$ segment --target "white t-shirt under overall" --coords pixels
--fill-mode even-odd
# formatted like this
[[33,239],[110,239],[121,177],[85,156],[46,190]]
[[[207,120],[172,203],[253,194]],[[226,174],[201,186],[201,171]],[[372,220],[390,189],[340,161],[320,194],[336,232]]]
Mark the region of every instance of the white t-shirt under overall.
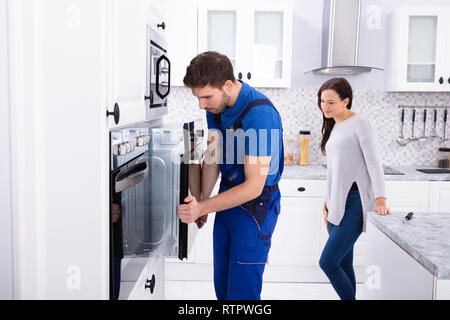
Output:
[[366,216],[368,211],[374,211],[376,206],[375,200],[380,197],[385,197],[385,185],[383,169],[375,139],[374,133],[369,121],[356,114],[340,123],[336,123],[332,130],[330,137],[326,145],[327,163],[327,186],[326,203],[328,210],[328,221],[335,225],[339,225],[344,215],[347,197],[353,182],[357,183],[362,203],[363,213],[363,232],[366,232]]

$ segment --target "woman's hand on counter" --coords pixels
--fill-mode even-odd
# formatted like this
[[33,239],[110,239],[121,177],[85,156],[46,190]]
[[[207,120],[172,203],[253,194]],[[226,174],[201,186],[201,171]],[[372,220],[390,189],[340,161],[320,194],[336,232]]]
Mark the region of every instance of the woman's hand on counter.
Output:
[[386,206],[386,199],[384,198],[377,198],[376,201],[376,207],[374,211],[378,214],[381,215],[387,215],[391,213],[390,209]]

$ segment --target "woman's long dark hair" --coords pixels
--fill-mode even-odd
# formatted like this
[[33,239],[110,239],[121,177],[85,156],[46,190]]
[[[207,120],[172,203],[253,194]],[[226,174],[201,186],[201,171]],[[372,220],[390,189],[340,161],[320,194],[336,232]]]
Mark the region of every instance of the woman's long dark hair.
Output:
[[352,88],[348,81],[343,78],[334,78],[325,82],[321,87],[318,92],[318,108],[322,111],[323,117],[322,136],[322,140],[320,146],[323,154],[327,154],[325,148],[328,140],[330,136],[332,130],[335,124],[335,120],[333,118],[327,119],[323,113],[321,106],[321,95],[323,91],[328,89],[333,90],[338,94],[341,100],[349,98],[349,102],[347,108],[350,110],[352,106],[353,95]]

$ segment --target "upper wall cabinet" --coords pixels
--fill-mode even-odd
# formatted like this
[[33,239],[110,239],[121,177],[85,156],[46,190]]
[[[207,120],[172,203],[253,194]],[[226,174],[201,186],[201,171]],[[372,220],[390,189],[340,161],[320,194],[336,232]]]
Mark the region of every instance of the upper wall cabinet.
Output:
[[172,84],[176,86],[183,86],[183,78],[190,61],[199,53],[210,50],[221,52],[231,58],[235,71],[236,77],[256,87],[289,87],[291,83],[292,23],[292,6],[289,2],[277,1],[230,1],[226,2],[189,0],[183,1],[169,0],[167,12],[167,37],[172,63]]
[[228,56],[233,64],[236,77],[256,87],[289,87],[291,82],[292,23],[292,8],[290,4],[282,2],[241,1],[237,2],[218,2],[214,3],[204,2],[199,5],[198,14],[198,51],[217,51]]
[[450,91],[450,47],[447,43],[450,36],[450,7],[404,7],[393,13],[390,26],[391,37],[388,62],[388,68],[386,68],[387,84],[387,91]]
[[107,40],[108,48],[105,54],[109,59],[108,69],[109,89],[109,94],[108,111],[112,112],[116,102],[121,116],[118,124],[116,124],[113,117],[108,117],[109,127],[122,126],[134,122],[145,120],[145,87],[146,39],[145,26],[146,10],[145,1],[141,0],[131,0],[126,2],[119,0],[107,1],[107,7],[109,12],[108,23],[109,36]]

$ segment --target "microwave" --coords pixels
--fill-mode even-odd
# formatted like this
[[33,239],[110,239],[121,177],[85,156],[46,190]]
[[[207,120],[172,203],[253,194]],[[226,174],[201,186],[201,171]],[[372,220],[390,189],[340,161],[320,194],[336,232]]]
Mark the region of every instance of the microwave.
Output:
[[167,54],[167,43],[160,35],[149,26],[147,26],[146,49],[147,47],[146,60],[146,93],[145,97],[146,113],[146,120],[152,120],[163,116],[168,113],[168,97],[170,93],[171,63]]

